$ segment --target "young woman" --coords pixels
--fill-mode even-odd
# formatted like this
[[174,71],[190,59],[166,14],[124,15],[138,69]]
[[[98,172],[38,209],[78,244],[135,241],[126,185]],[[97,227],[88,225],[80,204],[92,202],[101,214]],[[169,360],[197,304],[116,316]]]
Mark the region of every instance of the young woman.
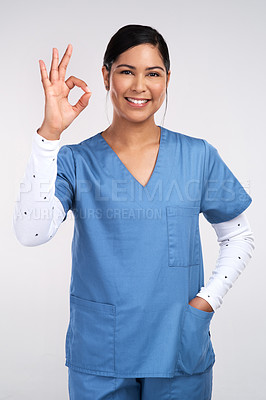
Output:
[[[61,134],[88,104],[91,94],[85,82],[71,75],[65,82],[66,71],[73,47],[69,44],[59,65],[58,49],[54,49],[49,79],[44,62],[40,59],[40,68],[45,97],[45,116],[42,125],[33,135],[32,151],[23,180],[28,188],[17,201],[14,214],[14,227],[17,238],[25,246],[36,246],[51,240],[70,209],[76,218],[72,246],[72,272],[70,288],[70,319],[66,337],[66,364],[69,374],[69,391],[71,400],[93,399],[154,400],[210,400],[212,390],[212,370],[215,360],[210,334],[210,323],[215,311],[221,306],[223,297],[251,258],[254,247],[254,238],[244,211],[253,201],[222,159],[216,149],[206,140],[175,132],[155,124],[154,115],[167,97],[170,74],[170,63],[167,45],[159,32],[149,26],[127,25],[118,30],[109,42],[104,57],[102,71],[104,83],[113,105],[113,120],[108,128],[93,135],[78,144],[60,146]],[[210,222],[216,233],[220,247],[219,257],[212,275],[205,287],[199,224],[200,212]],[[74,107],[68,101],[69,92],[76,85],[85,92]],[[43,181],[49,186],[44,194]]]

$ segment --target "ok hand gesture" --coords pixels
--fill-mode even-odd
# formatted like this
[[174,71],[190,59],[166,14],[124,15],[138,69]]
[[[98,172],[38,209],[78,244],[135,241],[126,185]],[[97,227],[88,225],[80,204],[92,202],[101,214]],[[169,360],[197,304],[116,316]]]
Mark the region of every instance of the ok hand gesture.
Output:
[[[48,79],[48,76],[45,64],[43,60],[39,60],[42,82],[45,94],[45,116],[41,127],[36,131],[42,136],[49,140],[58,140],[61,134],[72,122],[87,106],[92,93],[90,91],[85,82],[73,76],[71,76],[65,81],[66,70],[72,53],[72,45],[69,44],[59,65],[58,66],[59,58],[58,50],[54,47],[50,73]],[[74,88],[74,85],[80,87],[85,93],[80,98],[77,103],[73,106],[68,102],[68,97],[70,90]]]

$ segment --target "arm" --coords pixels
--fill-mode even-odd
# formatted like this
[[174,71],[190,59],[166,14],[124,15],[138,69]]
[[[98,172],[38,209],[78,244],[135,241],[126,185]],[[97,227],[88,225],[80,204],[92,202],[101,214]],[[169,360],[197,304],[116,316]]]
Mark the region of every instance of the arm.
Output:
[[250,260],[254,249],[254,236],[252,232],[245,212],[242,212],[240,215],[228,221],[220,223],[214,223],[210,225],[215,229],[220,248],[218,257],[215,268],[205,287],[202,287],[196,297],[190,301],[190,304],[205,311],[216,311],[222,304],[223,298],[244,269]]
[[[70,206],[73,194],[71,184],[65,174],[66,170],[73,176],[73,163],[69,156],[71,150],[66,147],[62,152],[61,160],[57,159],[61,134],[83,110],[87,107],[91,93],[85,82],[71,75],[65,82],[65,75],[72,52],[72,45],[69,44],[60,63],[57,49],[53,47],[53,57],[49,77],[43,60],[39,60],[40,72],[45,95],[45,116],[41,127],[34,133],[32,143],[32,150],[18,196],[13,215],[13,227],[17,238],[24,246],[35,246],[45,243],[53,237],[62,221],[66,218],[66,214]],[[76,86],[80,87],[85,92],[73,107],[68,101],[69,92]],[[58,177],[58,186],[56,179]]]
[[27,246],[34,246],[42,244],[48,241],[54,236],[63,220],[66,216],[63,206],[59,199],[54,195],[55,191],[55,183],[57,172],[57,156],[60,146],[61,139],[57,140],[48,140],[35,132],[32,138],[32,147],[31,154],[26,167],[26,171],[21,183],[20,188],[13,215],[13,226],[16,237],[21,244]]

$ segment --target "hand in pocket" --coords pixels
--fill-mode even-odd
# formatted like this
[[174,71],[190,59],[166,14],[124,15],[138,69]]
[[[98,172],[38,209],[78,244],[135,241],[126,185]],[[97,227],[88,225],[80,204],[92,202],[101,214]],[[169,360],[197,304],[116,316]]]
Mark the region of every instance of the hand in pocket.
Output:
[[191,374],[202,373],[215,363],[215,356],[212,345],[209,330],[210,322],[213,316],[214,312],[206,312],[197,308],[193,307],[189,304],[188,304],[185,310],[181,332],[181,340],[178,364],[178,366],[184,373]]

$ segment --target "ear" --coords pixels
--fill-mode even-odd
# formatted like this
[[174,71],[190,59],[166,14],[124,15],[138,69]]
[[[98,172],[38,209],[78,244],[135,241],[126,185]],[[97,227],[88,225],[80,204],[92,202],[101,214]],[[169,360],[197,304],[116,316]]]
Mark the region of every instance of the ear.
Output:
[[109,89],[109,72],[106,67],[107,66],[102,66],[102,71],[104,82],[105,87],[108,91]]
[[168,72],[166,86],[168,89],[168,85],[170,80],[171,71],[169,70]]

